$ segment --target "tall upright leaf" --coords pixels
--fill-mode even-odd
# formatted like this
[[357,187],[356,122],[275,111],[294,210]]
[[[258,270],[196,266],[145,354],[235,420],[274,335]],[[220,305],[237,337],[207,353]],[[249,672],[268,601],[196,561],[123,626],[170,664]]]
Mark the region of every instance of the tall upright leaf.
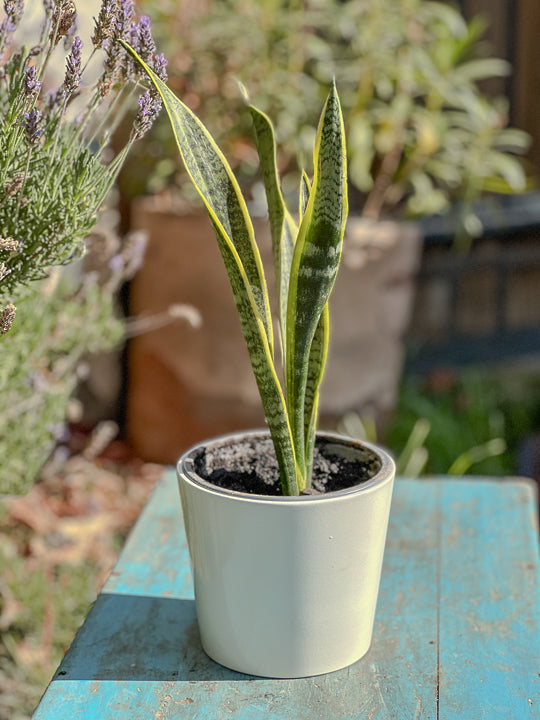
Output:
[[[311,346],[308,368],[304,408],[304,421],[306,469],[306,486],[310,486],[313,466],[313,456],[319,405],[320,387],[323,378],[327,355],[329,339],[329,311],[327,302],[319,321]],[[311,184],[304,170],[301,179],[299,197],[299,216],[301,220],[305,214],[311,190]]]
[[298,230],[297,226],[286,206],[281,191],[277,166],[277,157],[275,135],[270,119],[261,111],[250,105],[249,107],[254,125],[256,142],[262,170],[267,201],[272,242],[279,320],[281,346],[283,357],[286,352],[286,338],[285,334],[289,280],[295,240]]
[[129,45],[122,41],[123,45],[144,69],[160,94],[167,112],[182,160],[191,179],[203,201],[218,235],[218,243],[222,253],[224,244],[231,243],[239,255],[266,331],[269,344],[273,353],[273,337],[270,307],[262,263],[250,216],[237,181],[225,157],[203,124],[191,110],[175,96],[167,86],[138,55]]
[[330,324],[328,302],[322,312],[311,346],[308,368],[304,406],[305,458],[306,468],[305,480],[306,486],[310,487],[313,465],[313,456],[319,405],[320,389],[326,363],[329,340],[329,330]]
[[346,162],[345,139],[342,115],[337,91],[333,85],[328,98],[319,124],[314,154],[314,177],[308,203],[301,224],[294,251],[289,288],[287,324],[286,385],[287,405],[299,467],[304,479],[306,474],[305,441],[305,404],[311,346],[322,314],[335,281],[340,260],[347,212]]

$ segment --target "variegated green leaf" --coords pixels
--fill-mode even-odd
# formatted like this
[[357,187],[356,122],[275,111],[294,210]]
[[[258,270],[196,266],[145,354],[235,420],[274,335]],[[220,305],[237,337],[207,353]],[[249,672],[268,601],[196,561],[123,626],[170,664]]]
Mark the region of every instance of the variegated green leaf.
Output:
[[[310,487],[313,465],[313,456],[319,403],[320,387],[323,377],[327,354],[329,338],[329,313],[327,302],[320,319],[311,346],[306,387],[304,414],[305,421],[304,426],[305,438],[306,476],[306,485]],[[303,171],[300,185],[299,202],[299,216],[302,220],[306,210],[311,190],[311,184],[307,175]]]
[[273,352],[273,335],[269,299],[260,254],[255,241],[252,223],[237,181],[227,161],[206,128],[193,112],[183,103],[172,92],[127,43],[122,43],[144,69],[162,97],[183,162],[190,177],[205,205],[215,228],[219,229],[218,238],[219,247],[223,254],[223,245],[229,243],[234,246],[245,272],[267,335],[269,344]]
[[313,455],[319,403],[320,389],[326,363],[329,340],[329,311],[327,303],[322,312],[311,346],[306,387],[304,410],[305,425],[304,430],[305,434],[306,480],[306,486],[310,487],[313,464]]
[[123,45],[144,69],[162,97],[184,164],[206,207],[213,225],[232,288],[249,354],[278,459],[284,494],[298,494],[298,478],[299,474],[285,402],[273,362],[271,323],[268,297],[258,250],[254,241],[252,228],[244,201],[230,167],[204,126],[196,117],[168,88],[128,45]]
[[236,262],[232,250],[228,259],[226,250],[224,258],[235,299],[243,332],[266,418],[272,438],[280,471],[283,495],[298,495],[301,483],[301,477],[296,461],[296,456],[285,401],[266,338],[266,333],[260,317],[256,311],[253,298],[246,286],[246,279],[240,264]]
[[286,207],[281,191],[277,166],[277,157],[274,130],[271,122],[267,115],[250,104],[249,108],[252,116],[258,153],[260,159],[268,207],[272,244],[279,318],[280,338],[283,358],[286,352],[286,339],[285,335],[289,279],[295,239],[298,231],[297,226]]
[[343,121],[337,92],[334,85],[328,97],[319,125],[314,154],[314,177],[308,203],[301,224],[295,247],[290,277],[287,322],[286,386],[287,404],[297,456],[297,461],[304,478],[306,473],[305,442],[305,401],[312,342],[335,280],[340,260],[347,212],[346,157]]

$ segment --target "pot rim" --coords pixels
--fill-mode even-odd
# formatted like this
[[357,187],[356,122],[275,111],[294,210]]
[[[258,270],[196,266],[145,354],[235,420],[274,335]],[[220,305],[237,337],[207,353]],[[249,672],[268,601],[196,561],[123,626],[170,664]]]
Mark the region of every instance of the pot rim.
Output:
[[224,434],[197,443],[183,453],[177,463],[177,477],[192,486],[207,493],[253,504],[270,503],[277,505],[305,504],[338,501],[354,495],[369,493],[392,481],[395,475],[395,465],[394,461],[388,452],[379,446],[372,443],[335,432],[327,431],[318,431],[316,436],[339,443],[367,449],[377,456],[381,463],[381,467],[373,477],[361,483],[343,489],[316,495],[284,496],[256,494],[232,490],[215,485],[201,477],[194,468],[194,456],[208,445],[249,437],[270,437],[269,431],[264,429],[257,429]]

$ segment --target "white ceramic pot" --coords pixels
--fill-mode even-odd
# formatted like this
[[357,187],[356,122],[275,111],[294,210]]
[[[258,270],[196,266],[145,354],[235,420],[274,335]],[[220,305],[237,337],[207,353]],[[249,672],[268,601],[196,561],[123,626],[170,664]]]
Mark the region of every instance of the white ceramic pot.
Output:
[[[367,457],[380,468],[372,478],[354,487],[324,494],[295,497],[256,495],[222,489],[202,479],[195,470],[196,460],[206,446],[246,436],[228,436],[194,447],[182,456],[178,464],[179,485],[192,566],[197,613],[203,648],[210,657],[225,666],[244,673],[269,677],[293,678],[324,674],[352,664],[363,656],[370,647],[390,507],[395,468],[389,455],[375,446],[328,433],[319,433],[324,443],[331,442],[332,451],[348,460]],[[269,435],[263,431],[248,435]]]

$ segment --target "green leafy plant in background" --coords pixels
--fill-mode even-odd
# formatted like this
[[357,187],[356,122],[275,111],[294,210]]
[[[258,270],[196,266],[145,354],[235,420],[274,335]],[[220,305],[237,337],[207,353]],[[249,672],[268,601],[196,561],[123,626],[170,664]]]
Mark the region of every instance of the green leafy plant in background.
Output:
[[[364,194],[363,215],[376,218],[398,206],[410,217],[447,211],[450,204],[458,200],[470,205],[483,191],[514,192],[525,190],[526,180],[522,164],[513,153],[523,153],[529,145],[526,133],[506,127],[508,120],[507,103],[503,98],[490,99],[482,92],[480,83],[509,74],[510,66],[497,58],[482,56],[485,23],[479,17],[467,23],[456,9],[447,4],[421,0],[364,2],[352,0],[341,4],[336,22],[327,24],[323,34],[334,49],[337,76],[343,85],[344,105],[348,110],[350,176],[354,186]],[[463,217],[467,230],[473,234],[480,230],[470,209]],[[322,81],[328,76],[325,64],[319,60],[313,72]]]
[[[250,186],[255,199],[257,162],[249,142],[250,127],[237,88],[238,79],[248,88],[258,107],[274,119],[280,152],[278,159],[285,190],[297,187],[297,166],[307,166],[315,132],[312,124],[333,76],[340,90],[347,138],[349,177],[355,210],[373,218],[383,215],[414,216],[444,212],[457,200],[463,201],[462,221],[470,234],[481,231],[471,203],[483,192],[514,192],[526,189],[524,169],[516,156],[529,146],[526,134],[508,126],[507,101],[487,97],[481,88],[484,81],[506,75],[510,69],[506,62],[483,55],[485,23],[478,18],[468,23],[451,5],[423,0],[315,0],[209,0],[205,3],[141,0],[142,7],[153,15],[155,32],[170,61],[170,85],[201,118],[225,151],[243,187]],[[191,185],[171,161],[170,136],[164,124],[159,123],[138,161],[149,191],[179,185],[184,198],[190,199]],[[128,194],[138,172],[134,163],[123,182]]]
[[440,371],[427,378],[406,378],[402,385],[395,413],[385,438],[389,446],[399,455],[407,442],[411,427],[419,417],[429,424],[430,430],[423,443],[427,453],[425,471],[430,474],[458,474],[469,473],[491,475],[511,475],[516,473],[518,449],[526,436],[538,430],[538,414],[540,387],[535,373],[509,368],[480,372],[474,369],[458,372]]
[[[399,438],[397,455],[395,459],[396,465],[396,472],[400,477],[414,478],[422,476],[426,472],[430,459],[430,435],[432,428],[432,422],[426,417],[420,417],[415,420],[408,435]],[[465,447],[463,443],[453,446],[458,454],[449,466],[438,472],[451,475],[463,475],[471,471],[474,472],[475,466],[493,458],[497,458],[505,453],[507,449],[507,444],[503,437],[496,437],[484,441],[472,447]],[[357,413],[348,413],[339,424],[339,429],[350,436],[376,443],[380,441],[377,432],[375,423],[369,418],[361,418]],[[440,427],[436,425],[434,430],[440,433]],[[439,468],[444,467],[443,463],[438,463]],[[396,426],[400,420],[396,419]]]
[[279,185],[273,127],[265,114],[250,105],[268,201],[278,301],[278,312],[285,391],[281,387],[274,358],[274,346],[270,302],[262,264],[247,206],[230,166],[203,124],[173,93],[134,51],[129,49],[161,94],[183,162],[208,211],[228,274],[279,465],[283,494],[295,495],[310,486],[319,393],[327,353],[329,322],[327,305],[339,265],[348,206],[347,201],[345,135],[337,90],[332,87],[321,116],[314,149],[314,174],[312,183],[303,175],[300,191],[299,228],[285,205]]

